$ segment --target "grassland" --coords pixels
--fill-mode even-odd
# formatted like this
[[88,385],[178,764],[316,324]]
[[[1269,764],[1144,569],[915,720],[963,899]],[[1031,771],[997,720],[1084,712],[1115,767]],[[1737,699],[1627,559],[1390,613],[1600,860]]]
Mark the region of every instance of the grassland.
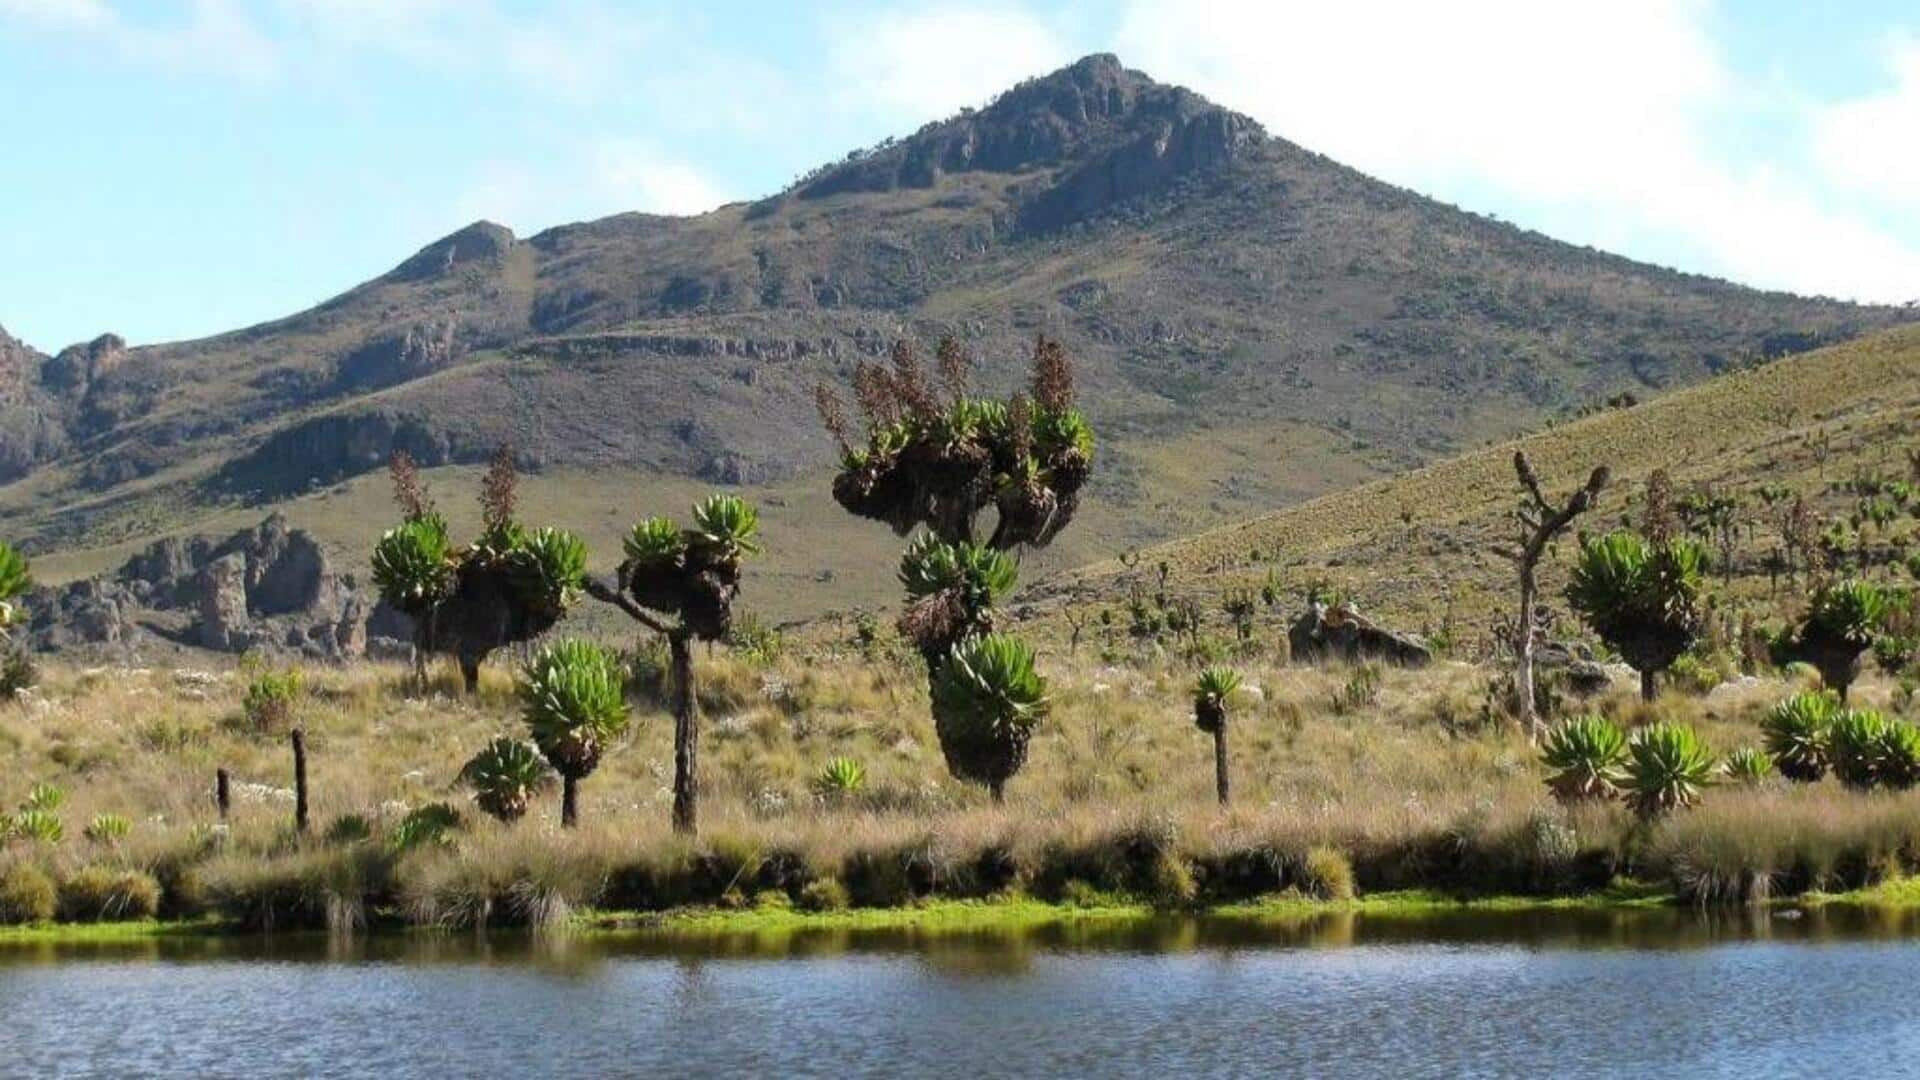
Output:
[[[653,924],[647,913],[721,908],[743,926],[811,913],[990,901],[978,918],[1154,909],[1269,910],[1309,903],[1504,896],[1519,902],[1641,903],[1663,894],[1716,903],[1877,887],[1920,869],[1920,793],[1861,795],[1825,783],[1712,789],[1702,807],[1647,824],[1614,804],[1562,807],[1549,798],[1531,748],[1489,700],[1490,670],[1465,663],[1383,673],[1373,694],[1335,704],[1355,670],[1288,666],[1263,649],[1241,658],[1253,689],[1238,702],[1230,733],[1237,802],[1224,810],[1213,801],[1210,747],[1188,715],[1186,665],[1149,658],[1112,666],[1052,653],[1055,709],[1002,807],[946,776],[915,663],[884,643],[873,656],[839,644],[773,657],[720,654],[703,658],[702,834],[694,840],[670,832],[671,723],[659,706],[654,661],[636,658],[635,726],[583,786],[582,827],[561,831],[552,793],[511,828],[479,815],[456,779],[463,760],[493,735],[519,730],[506,673],[492,668],[474,698],[410,690],[404,670],[375,666],[313,671],[291,721],[308,733],[313,825],[305,837],[292,830],[291,763],[284,730],[259,730],[245,716],[240,672],[54,669],[23,702],[0,710],[0,746],[16,764],[0,784],[0,801],[13,806],[38,782],[62,787],[65,836],[54,844],[15,838],[0,856],[0,902],[22,866],[40,870],[72,920],[147,913],[238,928]],[[1626,684],[1590,704],[1627,721],[1684,718],[1719,752],[1757,742],[1756,715],[1790,687],[1766,677],[1640,705]],[[399,845],[409,811],[443,801],[459,811],[463,823],[438,841]],[[857,758],[869,777],[857,793],[827,797],[812,782],[829,758]],[[1862,701],[1913,715],[1910,697],[1877,677],[1856,690]],[[88,839],[83,826],[104,812],[133,820],[126,838]],[[211,781],[220,767],[235,779],[232,819],[217,823]],[[130,876],[143,882],[128,900],[97,884]]]

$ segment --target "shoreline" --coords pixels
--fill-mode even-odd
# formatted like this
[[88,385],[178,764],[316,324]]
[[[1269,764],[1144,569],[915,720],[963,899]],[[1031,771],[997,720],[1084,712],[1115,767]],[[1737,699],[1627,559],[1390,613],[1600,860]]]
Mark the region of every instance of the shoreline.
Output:
[[[1178,919],[1225,924],[1296,923],[1343,915],[1379,919],[1568,913],[1593,914],[1667,911],[1709,914],[1750,911],[1798,912],[1831,908],[1894,912],[1920,910],[1920,878],[1905,878],[1846,893],[1806,893],[1754,905],[1690,906],[1671,893],[1644,886],[1625,886],[1586,895],[1550,897],[1515,895],[1460,896],[1425,890],[1392,891],[1337,901],[1283,893],[1258,900],[1192,908],[1163,908],[1118,897],[1087,904],[1057,903],[1019,896],[980,900],[933,900],[915,905],[809,912],[774,903],[741,908],[691,907],[658,912],[586,911],[575,913],[562,928],[540,931],[583,939],[697,939],[717,936],[824,931],[909,931],[957,935],[1091,925],[1114,926]],[[88,923],[42,923],[0,927],[0,949],[29,945],[91,945],[163,940],[259,940],[328,937],[328,930],[258,931],[212,917],[189,920],[140,920]],[[387,940],[473,932],[377,922],[353,933]],[[518,924],[483,930],[481,934],[532,934],[535,929]]]

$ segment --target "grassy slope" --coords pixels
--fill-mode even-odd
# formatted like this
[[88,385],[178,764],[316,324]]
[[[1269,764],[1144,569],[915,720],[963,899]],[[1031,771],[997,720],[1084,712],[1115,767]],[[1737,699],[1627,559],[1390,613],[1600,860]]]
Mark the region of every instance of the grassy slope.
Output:
[[[1271,570],[1289,586],[1324,579],[1357,595],[1364,608],[1411,625],[1434,624],[1448,608],[1469,625],[1482,623],[1508,602],[1511,565],[1487,549],[1511,536],[1510,512],[1519,495],[1511,461],[1515,448],[1524,448],[1553,492],[1569,492],[1596,465],[1607,464],[1615,477],[1596,511],[1578,524],[1587,529],[1607,528],[1634,513],[1646,475],[1667,467],[1681,492],[1704,481],[1745,495],[1743,513],[1753,526],[1737,552],[1743,594],[1766,587],[1754,560],[1774,545],[1781,508],[1764,508],[1753,494],[1761,484],[1786,484],[1830,516],[1846,514],[1852,500],[1826,488],[1861,471],[1904,476],[1920,425],[1920,327],[1911,326],[1720,378],[1628,409],[1614,410],[1393,477],[1338,492],[1272,514],[1144,550],[1135,569],[1112,560],[1080,569],[1040,588],[1046,611],[1066,602],[1116,603],[1135,581],[1149,581],[1158,562],[1170,564],[1172,591],[1211,600],[1228,587],[1259,584]],[[1547,567],[1548,596],[1561,580],[1565,551]],[[1895,527],[1910,536],[1911,521]]]

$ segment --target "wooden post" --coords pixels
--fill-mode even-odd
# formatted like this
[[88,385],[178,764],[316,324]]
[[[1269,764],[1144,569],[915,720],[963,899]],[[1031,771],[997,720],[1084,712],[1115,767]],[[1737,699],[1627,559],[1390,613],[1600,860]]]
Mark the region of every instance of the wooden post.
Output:
[[230,775],[226,767],[216,769],[216,801],[220,820],[224,824],[229,818],[231,802]]
[[290,737],[294,761],[296,806],[295,811],[297,832],[304,835],[308,831],[309,815],[309,799],[306,749],[303,730],[296,728],[291,733]]

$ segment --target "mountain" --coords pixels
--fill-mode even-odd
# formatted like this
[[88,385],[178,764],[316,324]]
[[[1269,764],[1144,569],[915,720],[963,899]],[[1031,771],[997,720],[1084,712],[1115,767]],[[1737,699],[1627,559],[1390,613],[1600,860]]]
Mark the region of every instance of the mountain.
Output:
[[1103,440],[1088,513],[1043,569],[1166,538],[1423,464],[1623,395],[1644,397],[1901,321],[1903,311],[1762,292],[1571,246],[1383,184],[1263,131],[1255,121],[1094,55],[959,115],[815,171],[779,195],[685,219],[628,213],[524,237],[482,221],[424,247],[390,272],[296,316],[198,341],[130,348],[111,334],[47,357],[0,335],[0,506],[10,537],[78,572],[146,538],[272,504],[358,558],[367,532],[387,516],[365,476],[401,447],[429,466],[475,464],[506,441],[590,535],[616,535],[610,521],[712,484],[741,485],[795,521],[807,549],[774,567],[794,611],[839,592],[891,544],[816,497],[831,451],[811,412],[810,389],[904,337],[960,336],[992,390],[1014,385],[1036,332],[1061,338],[1078,362],[1081,397]]
[[[1897,564],[1920,554],[1920,502],[1896,492],[1900,481],[1920,488],[1920,329],[1912,325],[1796,356],[1498,445],[1139,552],[1138,557],[1094,563],[1028,591],[1029,614],[1107,605],[1126,626],[1125,604],[1135,593],[1195,601],[1225,633],[1218,605],[1227,592],[1275,584],[1285,600],[1265,617],[1286,620],[1306,587],[1316,583],[1354,598],[1363,609],[1395,624],[1433,629],[1448,618],[1462,637],[1483,644],[1516,603],[1513,565],[1495,550],[1512,542],[1519,493],[1512,458],[1523,449],[1556,499],[1576,489],[1596,465],[1606,464],[1613,475],[1597,503],[1542,566],[1543,603],[1564,610],[1560,595],[1577,531],[1602,531],[1638,521],[1651,471],[1667,470],[1677,499],[1705,490],[1735,503],[1729,549],[1714,547],[1713,590],[1725,610],[1748,605],[1768,622],[1797,595],[1770,560],[1782,553],[1784,521],[1798,498],[1826,525],[1840,525],[1847,566],[1857,569],[1862,549],[1873,573],[1898,582],[1909,576]],[[1876,502],[1895,510],[1890,520],[1861,527],[1863,507]]]

